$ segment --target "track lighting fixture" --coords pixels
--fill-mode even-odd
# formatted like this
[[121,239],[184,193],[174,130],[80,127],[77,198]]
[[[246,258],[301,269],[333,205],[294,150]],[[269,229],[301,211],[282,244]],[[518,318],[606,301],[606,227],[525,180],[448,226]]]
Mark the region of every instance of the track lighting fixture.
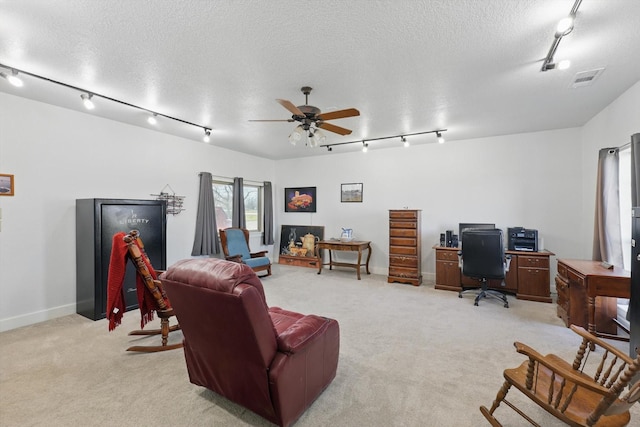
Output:
[[204,134],[203,141],[207,143],[210,142],[211,129],[205,128],[204,127],[205,136]]
[[22,87],[23,85],[23,81],[18,77],[18,73],[15,69],[11,69],[10,75],[4,72],[0,72],[0,76],[4,78],[12,85],[16,87]]
[[554,62],[554,56],[557,49],[562,38],[572,32],[574,25],[575,17],[582,0],[576,0],[568,16],[560,20],[556,28],[556,30],[552,44],[542,64],[541,71],[546,71],[556,69],[562,70],[570,67],[570,61],[566,59],[558,62],[559,63]]
[[81,94],[81,98],[83,101],[84,107],[89,110],[93,110],[95,107],[95,105],[91,99],[93,95],[91,94]]
[[327,146],[327,149],[330,153],[332,151],[332,147],[331,146]]
[[142,111],[149,115],[147,121],[151,124],[156,124],[158,116],[205,130],[205,137],[208,129],[210,134],[211,129],[201,124],[195,123],[167,115],[155,112],[146,108],[120,100],[112,98],[103,94],[99,94],[80,87],[57,81],[47,77],[31,73],[27,71],[14,68],[0,62],[0,68],[5,70],[0,72],[0,77],[4,78],[11,84],[17,87],[23,86],[23,80],[18,77],[18,73],[54,84],[68,88],[81,93],[81,98],[86,109],[93,109],[88,105],[94,105],[91,98],[95,97],[100,98]]
[[438,130],[432,130],[428,131],[397,135],[374,138],[368,138],[365,140],[361,140],[342,142],[321,145],[322,147],[326,147],[329,149],[335,146],[347,145],[352,144],[363,144],[363,151],[366,152],[368,147],[368,142],[396,138],[400,138],[404,146],[408,148],[409,144],[406,140],[406,136],[411,136],[435,133],[438,138],[438,143],[443,143],[444,139],[441,133],[447,131],[447,129],[440,129]]
[[368,143],[367,143],[363,141],[363,143],[362,141],[363,146],[362,150],[365,154],[368,150]]
[[437,140],[439,144],[443,144],[445,141],[444,137],[443,137],[441,132],[437,131],[436,134]]
[[404,136],[401,136],[401,142],[402,142],[404,147],[406,148],[410,146],[409,142],[408,142]]

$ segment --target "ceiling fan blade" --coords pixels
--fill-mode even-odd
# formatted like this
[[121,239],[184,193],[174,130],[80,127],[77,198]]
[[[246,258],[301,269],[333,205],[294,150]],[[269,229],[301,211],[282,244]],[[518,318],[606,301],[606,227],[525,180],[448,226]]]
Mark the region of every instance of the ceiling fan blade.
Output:
[[348,135],[352,133],[352,131],[348,129],[328,123],[324,122],[317,123],[317,127],[321,128],[328,131],[336,133],[342,135]]
[[317,117],[322,120],[331,120],[335,119],[351,117],[360,115],[360,113],[357,109],[353,108],[348,109],[340,110],[319,114]]
[[301,110],[292,103],[290,101],[282,99],[277,99],[275,100],[288,110],[295,115],[304,117],[305,115]]
[[267,119],[263,120],[259,119],[251,119],[247,121],[254,122],[292,122],[295,120],[291,119]]

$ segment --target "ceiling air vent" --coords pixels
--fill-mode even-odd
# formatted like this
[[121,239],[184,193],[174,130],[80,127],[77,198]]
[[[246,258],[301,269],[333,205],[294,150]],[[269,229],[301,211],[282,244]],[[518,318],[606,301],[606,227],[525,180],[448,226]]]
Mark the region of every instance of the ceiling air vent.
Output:
[[596,69],[587,71],[580,72],[575,75],[573,80],[570,85],[571,88],[576,88],[588,86],[592,84],[600,75],[604,71],[604,67]]

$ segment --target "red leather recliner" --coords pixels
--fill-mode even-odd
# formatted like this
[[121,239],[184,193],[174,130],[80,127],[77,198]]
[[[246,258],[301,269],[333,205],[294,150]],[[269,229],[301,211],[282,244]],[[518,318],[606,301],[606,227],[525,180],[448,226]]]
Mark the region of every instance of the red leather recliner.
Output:
[[250,266],[213,258],[180,260],[160,276],[184,333],[184,349],[190,381],[211,390],[281,426],[290,426],[335,378],[339,352],[339,326],[336,320],[313,315],[303,315],[267,305],[262,284]]

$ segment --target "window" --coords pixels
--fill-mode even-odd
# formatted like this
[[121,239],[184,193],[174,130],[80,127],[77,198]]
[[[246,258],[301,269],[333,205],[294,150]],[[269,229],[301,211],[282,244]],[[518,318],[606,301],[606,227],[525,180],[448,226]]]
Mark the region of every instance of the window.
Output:
[[[246,228],[250,231],[262,231],[263,217],[263,186],[256,183],[248,183],[245,181],[243,187],[245,210],[245,216]],[[214,200],[216,208],[216,219],[218,230],[232,226],[233,204],[233,183],[231,179],[229,180],[213,180],[213,188]]]

